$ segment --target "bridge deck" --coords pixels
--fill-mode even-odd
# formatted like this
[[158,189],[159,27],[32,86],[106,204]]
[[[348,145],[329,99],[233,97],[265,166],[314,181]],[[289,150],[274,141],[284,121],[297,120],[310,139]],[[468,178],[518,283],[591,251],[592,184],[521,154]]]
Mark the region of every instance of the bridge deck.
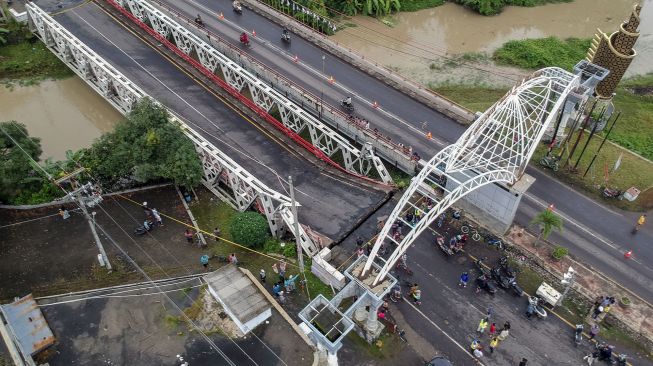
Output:
[[344,181],[327,174],[233,110],[168,61],[160,54],[115,22],[94,3],[88,3],[56,16],[56,20],[145,91],[185,119],[197,131],[271,188],[283,194],[287,194],[286,176],[292,175],[296,185],[297,199],[302,206],[299,210],[300,221],[315,230],[336,240],[344,233],[353,227],[354,223],[383,199],[385,193]]

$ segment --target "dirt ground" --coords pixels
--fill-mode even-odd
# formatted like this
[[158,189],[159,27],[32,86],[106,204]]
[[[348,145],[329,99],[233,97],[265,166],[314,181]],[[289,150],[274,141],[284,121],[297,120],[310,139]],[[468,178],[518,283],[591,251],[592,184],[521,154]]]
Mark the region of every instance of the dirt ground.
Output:
[[[119,196],[107,197],[99,209],[95,207],[97,223],[105,231],[99,230],[100,237],[115,271],[109,275],[97,263],[98,250],[93,239],[90,228],[79,211],[71,211],[71,218],[64,220],[56,214],[59,206],[27,210],[0,209],[0,265],[2,272],[0,279],[0,300],[6,301],[32,292],[37,296],[41,296],[144,280],[125,259],[116,245],[124,250],[153,277],[159,277],[193,273],[202,270],[198,259],[204,251],[194,245],[189,245],[183,235],[185,226],[169,218],[171,217],[188,224],[190,220],[173,185],[153,189],[143,190]],[[149,207],[158,208],[163,218],[163,226],[157,227],[146,236],[135,236],[132,231],[146,218],[139,205],[147,200]]]

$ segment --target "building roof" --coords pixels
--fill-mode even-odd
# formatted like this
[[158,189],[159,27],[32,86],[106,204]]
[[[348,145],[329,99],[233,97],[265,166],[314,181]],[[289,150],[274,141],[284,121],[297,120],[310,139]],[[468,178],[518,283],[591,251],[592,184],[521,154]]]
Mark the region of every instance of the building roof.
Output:
[[244,325],[271,307],[265,298],[251,280],[234,265],[227,265],[211,273],[207,274],[204,278],[207,283],[216,293],[223,305]]
[[10,330],[15,343],[17,344],[24,356],[31,356],[55,343],[55,338],[33,296],[30,294],[9,304],[4,305],[0,305],[1,310]]

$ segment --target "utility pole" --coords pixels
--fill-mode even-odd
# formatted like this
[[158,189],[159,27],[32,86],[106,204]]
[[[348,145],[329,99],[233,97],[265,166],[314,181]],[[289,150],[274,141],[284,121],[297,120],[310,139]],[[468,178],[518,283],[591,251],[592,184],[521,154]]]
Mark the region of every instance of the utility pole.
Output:
[[[320,120],[322,118],[323,108],[324,88],[324,82],[322,82],[321,85],[321,90],[320,105],[319,116]],[[322,58],[322,75],[326,80],[325,69],[325,57],[326,57],[323,53]]]
[[93,207],[102,201],[102,197],[90,182],[80,186],[74,177],[81,173],[86,169],[81,168],[53,182],[58,185],[64,182],[69,181],[74,190],[68,193],[69,197],[76,201],[82,212],[86,218],[92,232],[96,244],[100,252],[100,256],[102,260],[100,264],[103,262],[109,272],[111,272],[112,268],[107,255],[96,230],[95,216],[96,212],[89,213],[86,206]]
[[291,211],[293,216],[294,224],[294,229],[296,244],[296,249],[298,257],[298,261],[301,273],[304,274],[304,265],[302,251],[301,240],[299,232],[299,224],[298,219],[296,202],[294,192],[294,187],[292,177],[293,176],[289,176],[290,195],[291,201]]

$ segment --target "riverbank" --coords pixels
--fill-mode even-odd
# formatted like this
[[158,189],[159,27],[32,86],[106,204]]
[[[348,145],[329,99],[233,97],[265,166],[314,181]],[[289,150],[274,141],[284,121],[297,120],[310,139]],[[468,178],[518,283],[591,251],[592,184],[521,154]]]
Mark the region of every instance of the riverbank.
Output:
[[15,44],[9,44],[0,46],[0,83],[6,85],[18,84],[23,85],[32,85],[48,79],[61,79],[73,76],[73,72],[50,51],[47,48],[42,42],[35,40],[28,40]]

